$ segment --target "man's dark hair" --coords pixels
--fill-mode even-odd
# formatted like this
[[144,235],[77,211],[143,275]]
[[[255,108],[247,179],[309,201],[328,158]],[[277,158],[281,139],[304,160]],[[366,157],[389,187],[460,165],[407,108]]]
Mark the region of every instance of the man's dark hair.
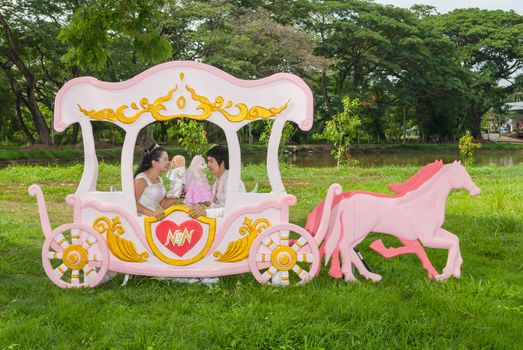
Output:
[[211,157],[215,159],[217,162],[219,166],[220,166],[223,161],[225,169],[229,169],[229,157],[228,150],[226,147],[222,146],[214,146],[214,147],[210,149],[207,153],[207,157]]

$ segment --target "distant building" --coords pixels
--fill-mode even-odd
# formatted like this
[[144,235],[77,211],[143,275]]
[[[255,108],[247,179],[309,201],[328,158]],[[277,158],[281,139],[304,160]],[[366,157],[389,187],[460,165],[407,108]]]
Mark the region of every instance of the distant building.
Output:
[[511,132],[514,132],[519,130],[523,130],[523,101],[518,101],[520,102],[515,102],[505,103],[508,108],[509,113],[510,123],[509,127]]

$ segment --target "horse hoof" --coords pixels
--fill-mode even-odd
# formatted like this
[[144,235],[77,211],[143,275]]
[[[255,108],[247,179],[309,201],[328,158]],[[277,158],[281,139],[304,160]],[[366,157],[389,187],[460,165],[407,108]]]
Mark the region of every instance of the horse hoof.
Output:
[[332,277],[337,279],[341,279],[343,276],[343,274],[341,272],[337,271],[333,272],[329,271],[329,275]]
[[357,279],[353,276],[345,276],[344,280],[346,281],[344,282],[357,282]]
[[381,281],[382,277],[381,275],[373,273],[371,273],[365,277],[368,279],[369,279],[374,282],[378,282]]
[[450,275],[444,273],[442,274],[436,275],[435,278],[437,281],[443,281],[447,280],[450,276]]

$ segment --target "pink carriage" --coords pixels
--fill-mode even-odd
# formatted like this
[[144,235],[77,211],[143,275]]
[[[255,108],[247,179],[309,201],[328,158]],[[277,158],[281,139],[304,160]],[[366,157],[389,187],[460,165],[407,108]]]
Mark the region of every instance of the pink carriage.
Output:
[[[251,272],[258,281],[285,286],[294,283],[304,283],[317,274],[320,267],[319,243],[304,229],[289,222],[289,206],[296,203],[296,198],[285,191],[279,170],[278,150],[284,122],[293,121],[303,130],[311,129],[313,121],[313,103],[311,91],[301,79],[291,74],[278,74],[256,81],[239,80],[211,66],[193,62],[168,62],[154,67],[125,82],[117,83],[102,82],[90,77],[83,77],[71,80],[59,91],[55,101],[54,128],[60,132],[73,123],[80,123],[84,145],[85,165],[76,193],[67,196],[66,201],[74,210],[73,223],[51,228],[42,191],[37,184],[30,186],[29,193],[37,197],[42,228],[46,238],[42,250],[42,263],[49,278],[60,287],[93,287],[100,283],[108,271],[137,275],[164,277],[213,277]],[[133,186],[133,155],[138,132],[155,121],[173,120],[179,118],[187,118],[214,123],[224,131],[229,150],[230,165],[229,184],[239,183],[241,176],[241,154],[237,131],[250,122],[269,119],[274,120],[267,152],[267,174],[271,189],[271,193],[245,193],[229,191],[223,217],[199,217],[192,220],[187,213],[189,208],[178,204],[167,209],[163,220],[137,215]],[[108,192],[97,190],[98,163],[92,129],[92,121],[110,122],[124,129],[125,135],[121,157],[121,190]],[[339,185],[333,185],[328,189],[327,203],[342,190]],[[322,222],[320,230],[327,229],[328,222]]]

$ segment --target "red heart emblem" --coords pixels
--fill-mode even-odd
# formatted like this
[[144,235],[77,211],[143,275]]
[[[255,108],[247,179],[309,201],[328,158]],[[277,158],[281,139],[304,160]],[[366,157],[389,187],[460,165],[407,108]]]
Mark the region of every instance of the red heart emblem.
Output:
[[155,233],[162,245],[166,247],[180,257],[181,257],[195,246],[201,238],[203,233],[203,229],[200,223],[194,220],[189,220],[178,225],[174,222],[169,220],[163,220],[156,228]]

